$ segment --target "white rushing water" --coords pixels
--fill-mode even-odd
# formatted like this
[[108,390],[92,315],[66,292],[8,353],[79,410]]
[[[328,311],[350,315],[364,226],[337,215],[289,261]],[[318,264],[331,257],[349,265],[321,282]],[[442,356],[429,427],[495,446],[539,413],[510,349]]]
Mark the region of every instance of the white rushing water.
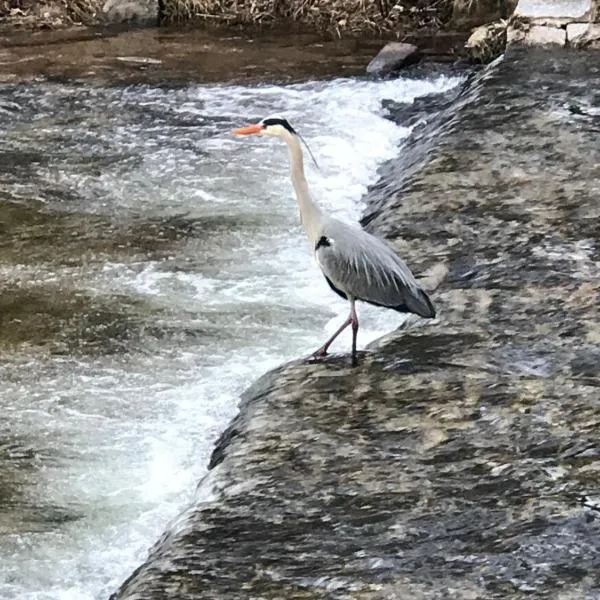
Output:
[[[362,212],[361,199],[381,163],[395,155],[408,130],[382,118],[381,99],[406,101],[455,86],[458,79],[438,78],[432,81],[396,80],[380,82],[348,79],[283,86],[246,87],[198,86],[175,89],[143,87],[87,89],[48,84],[14,92],[37,116],[6,126],[22,149],[30,143],[53,157],[36,168],[36,177],[57,189],[77,191],[76,197],[66,201],[35,192],[42,209],[105,219],[117,224],[181,219],[183,235],[163,253],[131,251],[122,240],[96,254],[58,262],[51,255],[1,267],[3,282],[79,290],[99,300],[120,296],[142,334],[122,341],[123,351],[107,353],[64,352],[57,355],[23,348],[1,358],[3,429],[13,441],[14,452],[33,456],[31,474],[24,473],[14,497],[0,508],[0,597],[4,600],[86,600],[106,598],[145,556],[148,548],[192,497],[196,482],[203,476],[215,439],[235,414],[239,393],[267,369],[313,351],[347,314],[348,306],[330,290],[309,255],[288,178],[286,150],[276,139],[234,139],[228,129],[274,114],[288,118],[309,142],[321,169],[307,165],[307,176],[315,199],[338,217],[355,222]],[[360,346],[397,326],[402,316],[361,306]],[[14,183],[13,195],[32,196],[29,181]],[[350,334],[334,344],[333,351],[348,351]],[[91,170],[89,163],[101,157],[100,166]],[[64,110],[70,117],[53,118]]]

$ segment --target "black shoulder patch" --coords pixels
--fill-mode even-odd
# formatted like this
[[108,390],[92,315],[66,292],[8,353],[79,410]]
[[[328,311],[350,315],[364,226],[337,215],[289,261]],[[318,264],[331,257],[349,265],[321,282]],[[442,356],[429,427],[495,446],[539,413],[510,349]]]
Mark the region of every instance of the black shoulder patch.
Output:
[[326,275],[325,278],[331,289],[340,296],[344,299],[348,300],[346,293],[338,289]]
[[321,247],[330,247],[331,245],[330,240],[325,236],[321,236],[315,246],[315,251],[319,249]]
[[281,126],[291,133],[296,135],[297,133],[291,125],[286,119],[276,118],[267,118],[261,122],[266,126],[280,125]]

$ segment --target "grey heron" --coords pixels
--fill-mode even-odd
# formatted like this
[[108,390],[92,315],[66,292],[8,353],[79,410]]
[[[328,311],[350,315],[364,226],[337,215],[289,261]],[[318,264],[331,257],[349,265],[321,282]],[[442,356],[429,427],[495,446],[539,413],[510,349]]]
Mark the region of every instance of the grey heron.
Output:
[[312,199],[304,173],[303,154],[299,135],[286,119],[279,118],[267,118],[258,123],[235,129],[231,132],[237,135],[264,135],[277,137],[285,142],[288,148],[291,179],[299,207],[301,222],[310,242],[316,261],[332,290],[350,302],[350,315],[339,328],[312,356],[319,357],[326,355],[331,344],[348,326],[352,326],[352,363],[356,363],[356,344],[359,325],[355,304],[359,300],[377,306],[389,308],[402,313],[413,313],[424,318],[435,318],[436,312],[427,294],[419,285],[408,267],[385,241],[365,231],[358,226],[351,225],[326,215]]

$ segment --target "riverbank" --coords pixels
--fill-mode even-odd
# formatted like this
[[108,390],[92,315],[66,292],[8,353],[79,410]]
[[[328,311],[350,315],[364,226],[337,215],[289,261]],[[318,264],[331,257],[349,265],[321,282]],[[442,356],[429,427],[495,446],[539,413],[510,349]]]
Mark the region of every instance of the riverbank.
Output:
[[2,1],[0,3],[0,26],[31,29],[58,28],[80,24],[93,25],[113,23],[176,24],[196,22],[214,26],[264,28],[295,28],[298,33],[317,32],[337,36],[384,36],[394,38],[417,32],[430,35],[437,31],[462,29],[508,16],[516,4],[516,0],[475,0],[416,0],[367,2],[340,0],[284,0],[280,2],[257,0],[231,3],[218,0],[46,0],[39,2],[30,0]]
[[432,297],[439,311],[438,322],[390,334],[373,349],[362,353],[359,368],[351,369],[347,356],[334,356],[318,364],[300,360],[268,373],[243,394],[239,413],[216,446],[209,475],[199,484],[198,500],[157,543],[146,560],[112,597],[116,600],[186,598],[192,599],[301,598],[363,599],[424,598],[494,598],[595,598],[600,592],[596,574],[600,568],[600,518],[587,504],[600,496],[598,461],[600,336],[598,306],[600,263],[596,183],[600,158],[596,141],[598,98],[589,93],[599,86],[596,53],[512,48],[505,59],[480,76],[416,130],[398,159],[385,165],[380,182],[369,192],[365,226],[391,240],[417,273],[441,263],[449,267],[449,280]]
[[284,0],[280,2],[265,0],[236,2],[233,6],[230,2],[219,0],[165,0],[160,19],[167,24],[194,21],[231,27],[243,27],[262,28],[282,25],[337,36],[384,36],[394,38],[419,31],[429,35],[433,32],[451,28],[474,20],[497,18],[507,10],[508,2],[466,2],[459,0],[444,0],[436,1],[418,0],[366,2],[351,0],[313,0],[308,2],[300,0]]

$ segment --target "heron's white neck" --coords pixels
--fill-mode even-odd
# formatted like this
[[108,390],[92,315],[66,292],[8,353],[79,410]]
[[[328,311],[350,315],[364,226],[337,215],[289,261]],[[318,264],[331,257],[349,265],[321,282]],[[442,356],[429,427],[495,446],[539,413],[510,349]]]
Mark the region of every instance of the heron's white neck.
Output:
[[303,155],[301,146],[297,136],[289,134],[284,138],[288,146],[289,154],[291,180],[294,188],[299,207],[301,222],[309,239],[314,246],[320,234],[320,227],[322,219],[322,212],[312,199],[304,173],[303,162]]

